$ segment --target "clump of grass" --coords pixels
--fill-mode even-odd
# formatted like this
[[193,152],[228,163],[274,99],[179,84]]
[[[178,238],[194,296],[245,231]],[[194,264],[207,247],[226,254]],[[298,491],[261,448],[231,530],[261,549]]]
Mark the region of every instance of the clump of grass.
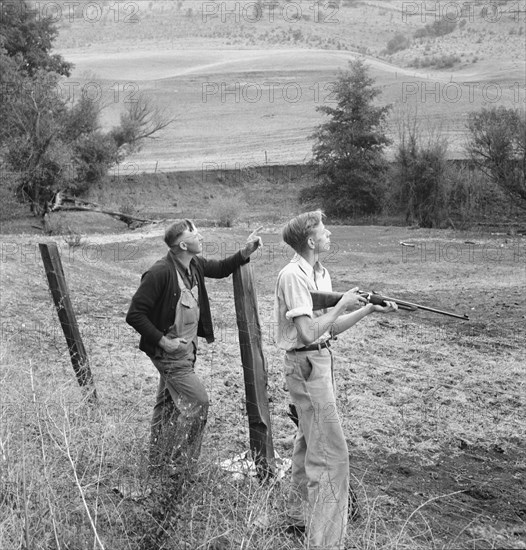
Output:
[[66,235],[62,236],[65,242],[70,248],[78,248],[84,244],[84,238],[82,234],[75,230],[73,230],[68,226],[68,231]]
[[71,233],[69,226],[67,226],[61,216],[57,214],[53,213],[51,214],[47,214],[44,218],[44,233],[49,236],[62,235],[66,234]]
[[238,200],[234,197],[224,197],[215,200],[212,209],[212,215],[217,221],[219,226],[229,228],[233,227],[240,216],[242,208]]

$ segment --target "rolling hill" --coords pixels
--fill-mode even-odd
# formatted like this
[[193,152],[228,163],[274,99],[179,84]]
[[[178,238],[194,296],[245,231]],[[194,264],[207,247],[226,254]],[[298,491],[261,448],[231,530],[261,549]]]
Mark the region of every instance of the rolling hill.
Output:
[[[331,84],[354,57],[364,56],[381,91],[380,102],[393,105],[390,120],[390,134],[396,142],[400,119],[417,116],[423,136],[439,132],[447,137],[450,157],[464,157],[466,113],[488,105],[525,106],[525,56],[524,15],[518,3],[498,3],[498,13],[484,13],[482,4],[464,12],[453,11],[452,3],[435,3],[436,11],[424,11],[420,3],[394,2],[343,2],[315,4],[303,1],[276,4],[273,12],[263,10],[258,20],[247,8],[254,3],[143,1],[128,3],[99,2],[100,11],[89,11],[80,4],[75,13],[58,12],[60,29],[56,49],[76,66],[63,88],[63,94],[86,93],[105,104],[104,126],[114,126],[127,103],[145,92],[178,119],[155,141],[151,141],[118,170],[128,175],[143,171],[199,169],[203,167],[231,169],[249,165],[301,163],[310,157],[312,143],[308,137],[323,118],[315,107],[334,101]],[[444,35],[414,38],[416,32],[445,17],[454,22],[454,31]],[[408,47],[391,53],[385,49],[390,40],[399,34],[408,38]]]

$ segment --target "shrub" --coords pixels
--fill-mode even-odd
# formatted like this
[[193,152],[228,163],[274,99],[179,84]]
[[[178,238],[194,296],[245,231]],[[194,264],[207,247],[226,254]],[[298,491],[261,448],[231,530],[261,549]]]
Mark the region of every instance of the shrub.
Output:
[[459,56],[452,54],[447,55],[443,55],[439,57],[433,59],[433,64],[437,69],[446,68],[452,68],[455,64],[460,62],[461,60]]
[[469,154],[474,163],[498,186],[520,205],[526,208],[526,115],[518,109],[500,107],[483,108],[480,112],[470,113],[468,119],[469,140],[467,148]]
[[397,52],[408,48],[411,44],[410,40],[401,33],[397,33],[392,39],[388,41],[386,50],[388,54],[393,54]]
[[481,170],[468,160],[453,162],[451,160],[448,172],[449,176],[448,203],[449,216],[462,224],[468,224],[473,221],[489,217],[502,215],[509,207],[509,201],[502,190],[497,187]]
[[7,172],[7,171],[4,167],[0,167],[2,174],[2,185],[0,185],[0,221],[3,222],[19,218],[28,213],[28,208],[19,201],[15,195],[15,191],[19,185],[17,174]]
[[392,197],[399,206],[405,210],[406,222],[410,224],[417,224],[423,227],[437,227],[441,224],[447,210],[447,189],[448,183],[446,157],[447,143],[439,134],[430,137],[427,143],[423,144],[416,119],[416,115],[408,114],[401,122],[399,129],[400,138],[394,164],[392,168],[392,179],[394,186]]
[[437,69],[451,68],[457,63],[461,62],[461,58],[459,56],[451,54],[447,55],[443,55],[438,57],[436,56],[431,57],[425,56],[422,58],[414,58],[410,65],[418,68],[433,67]]
[[456,21],[445,18],[443,18],[437,21],[434,21],[429,30],[429,34],[437,37],[452,33],[456,27]]
[[414,34],[414,38],[423,38],[427,36],[434,37],[438,37],[443,36],[450,33],[454,31],[456,27],[456,21],[453,21],[447,18],[443,18],[435,21],[431,24],[429,24],[416,30]]
[[233,227],[236,221],[239,217],[240,208],[239,201],[232,197],[223,197],[215,201],[212,211],[214,217],[217,221],[220,227]]

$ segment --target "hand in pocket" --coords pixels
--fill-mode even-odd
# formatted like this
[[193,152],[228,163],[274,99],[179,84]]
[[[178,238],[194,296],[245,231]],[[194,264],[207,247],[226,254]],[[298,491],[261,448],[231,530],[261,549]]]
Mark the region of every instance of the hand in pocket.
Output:
[[163,336],[160,341],[159,345],[166,353],[171,354],[175,352],[183,350],[186,346],[187,340],[183,338],[170,338]]

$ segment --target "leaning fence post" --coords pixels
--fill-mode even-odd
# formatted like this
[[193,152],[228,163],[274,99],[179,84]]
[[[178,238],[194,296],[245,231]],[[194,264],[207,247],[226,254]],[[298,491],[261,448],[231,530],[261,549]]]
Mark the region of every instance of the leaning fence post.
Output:
[[274,459],[274,454],[267,388],[267,377],[266,362],[262,348],[261,329],[258,310],[257,298],[251,264],[245,264],[236,269],[233,274],[234,295],[242,363],[243,367],[250,438],[250,447],[256,466],[258,477],[264,479],[275,474]]
[[74,371],[81,389],[86,390],[88,402],[98,402],[96,390],[86,351],[80,334],[74,311],[72,306],[59,252],[56,244],[39,243],[39,247],[51,292],[68,347]]

